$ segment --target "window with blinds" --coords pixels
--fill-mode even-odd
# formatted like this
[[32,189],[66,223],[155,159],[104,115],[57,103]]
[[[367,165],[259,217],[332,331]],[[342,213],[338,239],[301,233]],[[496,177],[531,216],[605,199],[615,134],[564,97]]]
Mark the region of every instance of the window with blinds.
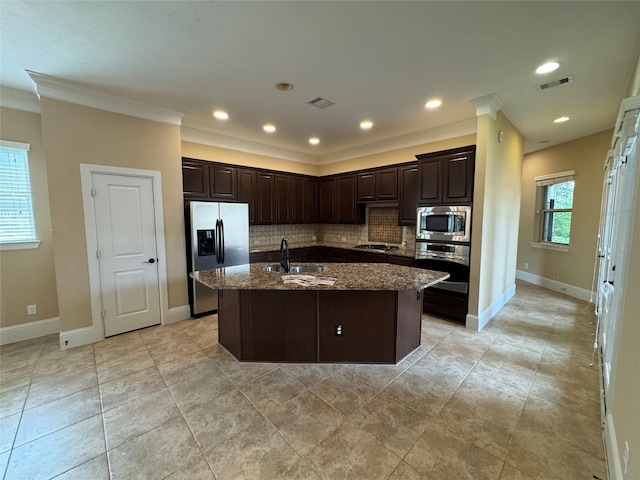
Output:
[[540,225],[538,229],[540,241],[568,246],[570,242],[571,222],[575,181],[574,180],[575,171],[568,171],[554,174],[535,177],[537,192],[537,201]]
[[37,241],[34,220],[28,158],[29,145],[16,142],[0,141],[0,244],[26,242]]

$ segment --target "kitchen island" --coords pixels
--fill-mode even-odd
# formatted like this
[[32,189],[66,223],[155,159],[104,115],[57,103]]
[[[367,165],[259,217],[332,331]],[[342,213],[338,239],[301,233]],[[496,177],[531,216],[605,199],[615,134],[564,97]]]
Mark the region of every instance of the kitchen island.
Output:
[[396,363],[420,345],[422,290],[449,277],[446,273],[387,264],[352,263],[348,264],[324,263],[322,272],[312,275],[335,278],[333,285],[304,286],[294,283],[284,283],[283,272],[264,271],[265,263],[254,264],[195,272],[191,275],[201,283],[219,291],[218,315],[220,344],[241,361],[305,362]]

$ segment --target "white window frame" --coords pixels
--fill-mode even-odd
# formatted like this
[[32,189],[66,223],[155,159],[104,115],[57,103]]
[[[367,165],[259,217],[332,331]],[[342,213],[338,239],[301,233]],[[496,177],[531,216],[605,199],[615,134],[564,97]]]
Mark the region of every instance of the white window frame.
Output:
[[[543,225],[544,213],[551,210],[545,207],[545,198],[539,193],[538,188],[570,181],[575,181],[575,170],[574,170],[538,176],[534,177],[536,188],[536,210],[534,232],[535,241],[530,242],[531,247],[565,252],[569,251],[569,244],[565,244],[547,241],[543,240],[543,235],[544,227]],[[574,209],[553,209],[554,212],[571,211]]]
[[[4,242],[0,241],[0,251],[37,249],[41,243],[37,238],[37,231],[35,223],[35,213],[33,210],[33,194],[30,178],[30,191],[32,199],[31,205],[32,211],[33,225],[35,238],[33,239],[22,241],[8,241]],[[0,147],[9,149],[22,150],[26,152],[30,152],[30,144],[19,142],[3,140],[0,140]],[[27,168],[29,168],[29,160],[27,155]]]

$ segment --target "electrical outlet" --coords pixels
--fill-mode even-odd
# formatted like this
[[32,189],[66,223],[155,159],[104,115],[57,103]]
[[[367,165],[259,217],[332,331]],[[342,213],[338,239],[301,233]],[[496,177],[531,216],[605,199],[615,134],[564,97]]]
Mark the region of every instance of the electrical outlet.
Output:
[[335,336],[343,336],[343,326],[341,325],[335,325]]
[[529,266],[529,265],[528,263],[524,263],[524,269],[527,270],[528,270]]
[[37,313],[37,309],[36,304],[32,304],[27,306],[27,314],[30,315],[34,315]]
[[317,240],[317,237],[314,235],[312,235],[312,240],[315,241]]
[[342,237],[341,239],[343,243],[346,243],[346,237]]
[[629,454],[629,446],[628,441],[625,441],[625,443],[622,461],[623,465],[623,474],[626,475],[628,470]]

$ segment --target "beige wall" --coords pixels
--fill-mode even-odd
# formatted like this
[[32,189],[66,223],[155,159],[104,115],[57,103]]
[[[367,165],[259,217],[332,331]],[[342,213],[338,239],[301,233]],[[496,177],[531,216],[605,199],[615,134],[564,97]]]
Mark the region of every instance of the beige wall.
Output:
[[[528,263],[527,272],[544,278],[554,280],[587,290],[591,290],[596,248],[602,190],[604,160],[610,146],[612,130],[602,132],[533,153],[525,155],[522,176],[522,192],[520,226],[520,235],[518,245],[518,270],[525,271],[524,263]],[[534,236],[536,222],[540,221],[535,205],[536,189],[534,177],[575,169],[574,205],[572,214],[571,239],[568,253],[531,247],[530,242],[540,240]]]
[[181,146],[183,157],[212,161],[250,167],[310,175],[318,176],[318,166],[310,164],[290,161],[272,157],[254,154],[237,151],[190,142],[182,141]]
[[395,164],[416,161],[415,155],[434,152],[476,144],[476,135],[474,134],[408,147],[399,149],[328,164],[320,166],[319,175],[328,175]]
[[89,108],[41,97],[42,125],[47,162],[47,171],[50,194],[50,204],[53,233],[54,257],[62,332],[92,325],[87,259],[79,165],[85,163],[161,171],[162,181],[169,308],[188,305],[186,285],[186,269],[181,169],[180,132],[179,127]]
[[[471,262],[469,304],[469,314],[479,316],[514,285],[517,252],[522,163],[523,153],[523,137],[502,113],[498,112],[496,120],[485,114],[478,118],[475,183],[474,188],[474,208],[472,228]],[[503,141],[498,143],[498,135],[500,131],[504,132]]]
[[[47,181],[47,169],[42,138],[40,115],[36,113],[25,112],[2,107],[0,111],[0,130],[2,139],[31,144],[28,154],[30,179],[32,187],[32,196],[37,236],[41,243],[38,249],[30,250],[0,251],[0,327],[4,327],[58,317],[58,306],[53,255],[53,246],[49,208],[49,197]],[[34,303],[37,308],[37,315],[27,315],[27,307]]]

